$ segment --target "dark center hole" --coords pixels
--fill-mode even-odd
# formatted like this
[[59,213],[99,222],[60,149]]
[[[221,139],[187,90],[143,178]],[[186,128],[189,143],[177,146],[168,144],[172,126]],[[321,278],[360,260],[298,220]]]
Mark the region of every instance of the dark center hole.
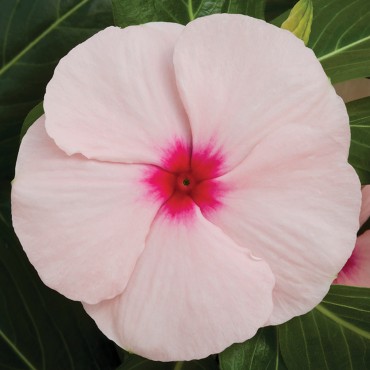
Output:
[[190,184],[190,180],[187,178],[186,177],[183,181],[183,185],[185,186],[189,186]]

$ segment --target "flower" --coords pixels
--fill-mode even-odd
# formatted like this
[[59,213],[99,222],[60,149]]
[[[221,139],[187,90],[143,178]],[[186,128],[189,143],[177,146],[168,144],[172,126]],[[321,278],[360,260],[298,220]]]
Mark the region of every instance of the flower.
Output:
[[71,299],[82,301],[87,312],[106,335],[127,350],[155,360],[191,360],[219,352],[233,343],[248,340],[261,326],[281,323],[310,310],[324,297],[337,273],[351,254],[355,243],[360,203],[360,184],[354,171],[347,163],[349,140],[348,116],[343,102],[335,93],[313,52],[292,34],[259,20],[240,15],[215,15],[195,20],[186,26],[168,23],[154,23],[122,29],[109,27],[73,49],[59,64],[47,88],[44,102],[45,114],[30,128],[21,145],[12,192],[12,207],[14,227],[30,260],[45,283]]
[[[357,239],[356,244],[352,254],[336,278],[333,283],[336,284],[364,287],[370,288],[370,230],[365,230]],[[360,216],[360,223],[361,227],[370,217],[370,185],[368,185],[363,187],[362,192],[362,204]]]

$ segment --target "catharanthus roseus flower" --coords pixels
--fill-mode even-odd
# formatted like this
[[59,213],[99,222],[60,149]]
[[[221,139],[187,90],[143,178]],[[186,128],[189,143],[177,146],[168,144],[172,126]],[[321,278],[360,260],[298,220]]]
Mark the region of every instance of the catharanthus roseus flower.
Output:
[[[370,287],[370,230],[365,230],[357,239],[356,244],[351,256],[350,257],[334,282],[336,284],[365,287]],[[362,190],[362,204],[360,216],[360,224],[361,226],[370,218],[370,185],[366,185]]]
[[234,342],[241,342],[253,336],[260,326],[280,323],[310,310],[323,298],[334,278],[349,257],[355,243],[360,203],[360,186],[356,175],[347,162],[349,143],[348,117],[343,102],[335,93],[313,52],[292,34],[261,21],[239,15],[215,15],[193,21],[186,26],[168,23],[154,23],[122,29],[111,27],[99,33],[74,49],[60,62],[47,88],[44,104],[45,115],[30,128],[21,145],[12,192],[14,226],[28,256],[45,283],[72,299],[84,302],[84,307],[107,336],[126,349],[155,360],[188,360],[219,352]]

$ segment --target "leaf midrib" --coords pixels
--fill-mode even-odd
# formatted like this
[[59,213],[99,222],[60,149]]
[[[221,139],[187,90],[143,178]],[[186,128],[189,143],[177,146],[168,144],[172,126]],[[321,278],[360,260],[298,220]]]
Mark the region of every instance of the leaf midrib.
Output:
[[370,41],[370,35],[362,39],[358,40],[343,47],[336,49],[331,52],[320,57],[318,57],[318,60],[321,62],[338,54],[340,54],[348,49],[349,49],[356,46],[366,42],[369,41]]
[[43,32],[32,41],[14,57],[6,64],[0,69],[0,76],[2,75],[22,58],[26,54],[31,50],[43,39],[57,27],[61,23],[72,15],[83,6],[91,0],[82,0],[68,11],[59,18],[58,18]]
[[34,366],[17,347],[5,334],[1,329],[0,332],[0,336],[9,346],[17,355],[29,368],[31,370],[38,370]]
[[316,306],[316,310],[342,327],[347,329],[360,336],[370,340],[370,333],[346,321],[342,319],[337,315],[328,309],[319,304],[320,305]]
[[359,125],[353,124],[349,126],[352,128],[364,128],[368,129],[370,128],[370,124],[368,125]]

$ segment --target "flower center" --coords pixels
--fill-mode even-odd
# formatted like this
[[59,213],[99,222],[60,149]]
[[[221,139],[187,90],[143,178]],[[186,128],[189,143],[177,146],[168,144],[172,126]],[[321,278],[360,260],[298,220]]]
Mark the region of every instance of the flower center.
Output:
[[182,173],[177,176],[176,186],[177,190],[186,193],[188,193],[193,189],[197,182],[191,174],[192,173]]
[[207,147],[200,150],[191,149],[181,143],[177,143],[172,147],[164,152],[167,154],[162,159],[162,168],[153,166],[144,179],[144,183],[148,186],[149,194],[157,200],[162,201],[162,210],[167,213],[170,217],[178,219],[180,215],[182,219],[193,215],[194,207],[198,206],[203,213],[209,210],[214,210],[221,204],[220,198],[224,190],[222,190],[220,184],[216,179],[220,174],[220,169],[223,163],[223,157],[218,153],[214,154]]

